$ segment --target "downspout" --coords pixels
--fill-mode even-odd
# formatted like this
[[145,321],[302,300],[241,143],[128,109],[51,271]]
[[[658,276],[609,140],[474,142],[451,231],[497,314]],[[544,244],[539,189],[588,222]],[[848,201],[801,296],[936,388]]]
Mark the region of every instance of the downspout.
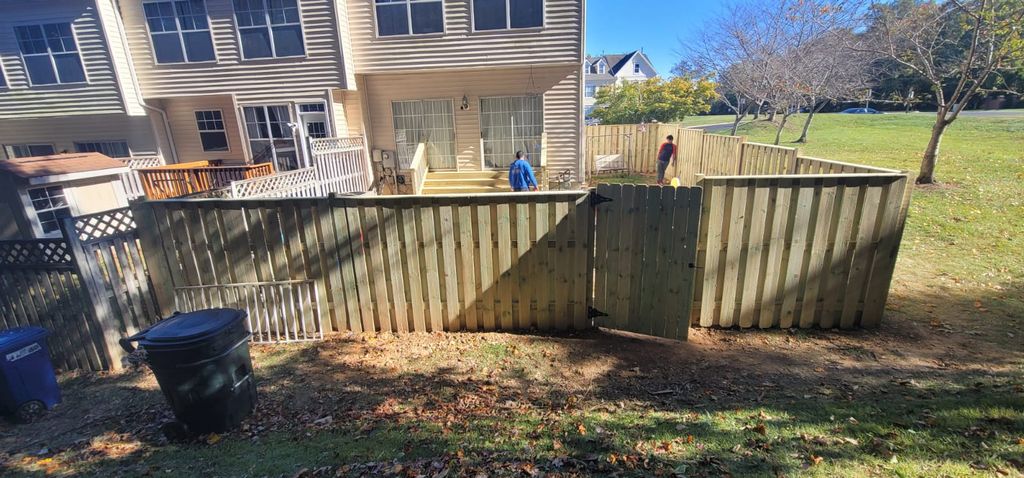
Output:
[[158,113],[161,117],[164,128],[164,130],[168,143],[173,163],[179,163],[172,132],[166,112],[162,109],[149,105],[143,101],[139,104],[145,109]]
[[[179,159],[176,152],[175,144],[167,115],[163,109],[146,104],[140,83],[134,67],[135,63],[132,57],[131,50],[128,44],[124,24],[120,12],[120,3],[116,1],[112,5],[115,11],[115,20],[120,31],[119,39],[126,57],[128,64],[131,65],[129,71],[136,93],[138,102],[144,109],[157,112],[161,117],[166,137],[172,158],[174,163],[178,163]],[[159,147],[159,139],[156,147]]]

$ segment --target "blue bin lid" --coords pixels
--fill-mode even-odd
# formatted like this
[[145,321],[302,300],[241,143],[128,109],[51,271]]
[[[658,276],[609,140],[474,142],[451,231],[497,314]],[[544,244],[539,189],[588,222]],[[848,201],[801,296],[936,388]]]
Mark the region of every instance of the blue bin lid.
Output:
[[233,325],[244,318],[246,314],[243,310],[224,308],[210,309],[175,315],[160,322],[145,333],[144,340],[151,342],[182,342],[195,340],[212,335],[224,329]]
[[48,331],[44,328],[32,326],[20,327],[8,329],[0,331],[0,351],[6,352],[6,349],[19,346],[27,342],[40,340],[48,335]]

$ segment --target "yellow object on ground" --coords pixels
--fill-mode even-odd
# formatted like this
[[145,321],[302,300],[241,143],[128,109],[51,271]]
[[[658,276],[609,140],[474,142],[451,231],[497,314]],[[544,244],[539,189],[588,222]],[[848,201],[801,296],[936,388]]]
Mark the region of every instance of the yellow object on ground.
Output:
[[672,187],[678,187],[681,185],[680,181],[678,177],[674,177],[673,179],[672,177],[671,183],[670,183]]

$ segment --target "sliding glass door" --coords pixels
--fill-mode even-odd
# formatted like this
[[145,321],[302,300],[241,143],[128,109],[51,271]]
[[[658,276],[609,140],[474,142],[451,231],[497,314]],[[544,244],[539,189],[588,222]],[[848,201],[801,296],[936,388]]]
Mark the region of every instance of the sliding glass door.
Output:
[[288,106],[266,105],[264,106],[249,106],[243,107],[245,121],[253,162],[257,164],[264,163],[273,163],[277,171],[285,171],[297,169],[301,167],[292,126],[292,121]]
[[481,98],[480,124],[483,147],[484,166],[488,168],[506,168],[514,159],[515,152],[520,150],[526,153],[531,165],[539,167],[543,130],[543,101],[541,96],[513,96],[511,97],[499,97]]
[[409,167],[419,143],[424,143],[426,156],[430,170],[456,169],[455,140],[453,105],[452,100],[413,100],[409,101],[392,101],[393,119],[398,158],[402,167]]

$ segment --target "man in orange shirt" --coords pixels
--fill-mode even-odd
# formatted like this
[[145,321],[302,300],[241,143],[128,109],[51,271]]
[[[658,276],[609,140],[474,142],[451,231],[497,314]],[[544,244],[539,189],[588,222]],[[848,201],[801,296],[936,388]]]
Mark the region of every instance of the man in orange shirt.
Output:
[[657,158],[657,185],[665,185],[665,173],[670,162],[674,167],[676,159],[676,145],[673,144],[674,137],[668,134],[666,142],[662,144],[659,150]]

